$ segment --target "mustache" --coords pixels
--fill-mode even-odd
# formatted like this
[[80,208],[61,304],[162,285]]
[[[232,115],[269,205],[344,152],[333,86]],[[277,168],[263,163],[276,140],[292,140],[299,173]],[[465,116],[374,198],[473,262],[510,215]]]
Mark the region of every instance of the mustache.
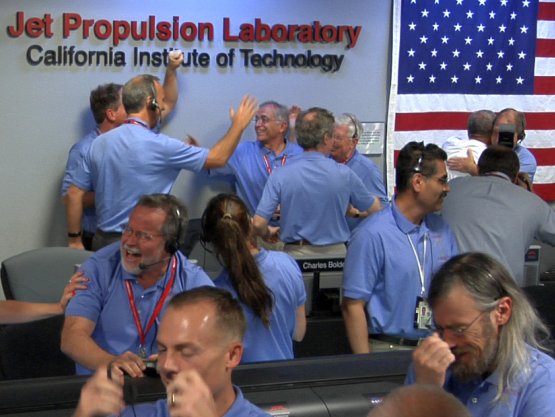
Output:
[[123,246],[123,250],[127,251],[128,252],[133,255],[141,255],[141,253],[139,249],[134,247],[130,247],[130,246],[126,244],[124,245]]

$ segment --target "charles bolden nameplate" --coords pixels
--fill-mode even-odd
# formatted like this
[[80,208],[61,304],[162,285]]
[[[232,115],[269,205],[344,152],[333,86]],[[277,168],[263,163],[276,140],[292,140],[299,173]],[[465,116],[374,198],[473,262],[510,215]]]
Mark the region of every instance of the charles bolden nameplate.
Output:
[[344,263],[344,258],[318,258],[296,259],[302,273],[327,272],[333,272],[342,271]]

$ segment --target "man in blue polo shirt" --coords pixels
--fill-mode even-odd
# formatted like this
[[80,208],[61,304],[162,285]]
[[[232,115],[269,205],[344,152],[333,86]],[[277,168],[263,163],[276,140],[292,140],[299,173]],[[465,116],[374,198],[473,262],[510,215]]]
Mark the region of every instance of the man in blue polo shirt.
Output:
[[160,353],[157,362],[157,369],[166,388],[166,397],[156,402],[125,406],[123,400],[122,375],[120,371],[112,369],[110,380],[105,367],[101,368],[83,387],[74,417],[95,417],[101,415],[118,415],[122,417],[161,417],[176,416],[207,417],[269,417],[271,416],[245,399],[240,388],[232,384],[232,371],[239,365],[243,351],[242,339],[246,328],[246,322],[240,305],[226,290],[210,287],[201,287],[177,295],[173,298],[161,323],[157,341]]
[[334,116],[328,111],[320,108],[310,108],[299,115],[296,123],[297,141],[305,151],[294,158],[292,162],[276,172],[268,179],[260,202],[253,220],[255,231],[263,238],[277,237],[277,229],[269,227],[269,220],[279,206],[281,214],[279,237],[285,244],[284,250],[294,255],[315,254],[331,254],[341,256],[345,254],[345,245],[350,233],[346,218],[346,213],[350,205],[361,211],[375,212],[381,207],[378,199],[369,192],[355,173],[349,168],[329,158],[333,137]]
[[498,261],[486,254],[478,252],[470,252],[455,257],[442,266],[432,280],[429,292],[429,302],[432,309],[436,331],[419,345],[413,353],[413,363],[407,376],[407,383],[428,384],[439,386],[459,399],[469,410],[474,417],[553,417],[553,399],[555,395],[555,360],[542,351],[541,341],[548,338],[549,332],[522,291],[508,272]]
[[142,197],[131,213],[128,225],[124,227],[121,242],[110,245],[97,252],[80,267],[88,279],[86,290],[78,291],[66,310],[66,317],[62,333],[61,349],[77,363],[77,373],[86,374],[109,362],[132,376],[141,376],[145,368],[144,360],[157,351],[155,343],[159,322],[169,301],[174,294],[199,286],[214,284],[201,268],[191,263],[177,250],[185,233],[188,219],[185,206],[172,195],[157,194]]
[[302,153],[302,148],[295,143],[288,141],[286,137],[289,126],[289,110],[285,106],[273,101],[266,101],[260,105],[255,117],[255,123],[256,141],[241,142],[224,167],[209,171],[211,176],[233,175],[235,181],[237,194],[246,204],[250,214],[254,214],[262,195],[263,190],[268,178],[274,171],[290,162],[292,157]]
[[94,189],[96,193],[95,200],[98,230],[93,240],[93,249],[97,249],[118,240],[132,208],[141,194],[160,193],[169,193],[181,169],[196,171],[223,166],[234,151],[243,131],[249,124],[256,110],[256,101],[251,97],[244,97],[237,111],[231,111],[232,125],[226,134],[210,150],[186,144],[181,141],[153,131],[159,123],[166,106],[165,92],[157,77],[149,75],[138,75],[125,84],[122,95],[123,103],[129,117],[124,124],[97,138],[92,145],[73,178],[67,194],[67,221],[70,247],[83,248],[79,236],[81,215],[83,211],[83,196],[86,191]]
[[371,350],[387,350],[405,346],[414,347],[420,338],[426,336],[431,315],[427,300],[427,292],[432,275],[443,263],[457,253],[456,241],[447,223],[437,214],[449,189],[447,182],[446,155],[437,145],[410,142],[401,149],[396,168],[396,181],[397,193],[390,205],[362,223],[354,232],[349,242],[344,267],[342,311],[351,348],[354,353],[366,353]]
[[[67,192],[75,172],[77,171],[94,140],[99,136],[121,125],[127,118],[127,114],[122,102],[122,91],[123,85],[110,83],[99,86],[90,93],[90,105],[96,124],[96,128],[78,142],[72,146],[70,150],[62,183],[62,194],[65,204],[67,204]],[[166,106],[160,118],[165,119],[173,110],[177,102],[178,94],[177,70],[183,61],[183,52],[170,54],[165,74],[163,87],[165,92]],[[92,250],[92,242],[96,229],[97,221],[94,208],[95,202],[94,189],[85,193],[83,202],[84,206],[82,220],[82,229],[78,231],[69,231],[68,237],[78,239],[80,234],[83,245],[87,250]]]
[[[339,116],[336,116],[333,136],[334,140],[331,152],[331,157],[340,164],[344,164],[353,170],[358,176],[371,194],[378,197],[382,205],[387,204],[387,196],[382,173],[375,163],[365,156],[359,153],[356,148],[363,130],[362,123],[352,114],[344,113]],[[365,216],[365,212],[361,212],[355,208],[351,206],[347,214],[347,221],[351,232],[362,221]]]

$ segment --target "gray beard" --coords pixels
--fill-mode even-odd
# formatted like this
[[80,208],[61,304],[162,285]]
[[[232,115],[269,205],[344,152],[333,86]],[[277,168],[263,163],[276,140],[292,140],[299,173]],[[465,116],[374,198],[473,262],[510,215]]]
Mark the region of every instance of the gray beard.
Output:
[[469,351],[471,355],[474,354],[473,360],[469,365],[455,362],[452,367],[453,376],[458,381],[462,383],[467,383],[481,378],[492,371],[496,359],[499,343],[497,338],[493,336],[493,328],[490,322],[484,322],[483,335],[488,341],[484,348],[483,352],[480,354],[471,346]]

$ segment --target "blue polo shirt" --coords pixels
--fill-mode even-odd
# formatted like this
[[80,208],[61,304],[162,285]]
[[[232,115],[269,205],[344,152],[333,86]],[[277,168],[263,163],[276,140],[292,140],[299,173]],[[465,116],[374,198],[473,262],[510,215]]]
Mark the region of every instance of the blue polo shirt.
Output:
[[141,195],[157,193],[169,193],[180,171],[185,169],[197,172],[202,169],[207,159],[209,150],[188,145],[179,140],[151,131],[140,119],[131,119],[134,123],[126,123],[98,137],[92,144],[82,163],[73,178],[73,183],[82,190],[95,190],[97,227],[106,232],[121,232],[128,219],[130,213]]
[[[448,259],[458,253],[456,242],[450,227],[439,215],[433,214],[426,215],[421,225],[414,225],[401,213],[393,199],[392,203],[360,224],[355,230],[349,242],[344,266],[343,297],[365,301],[369,319],[369,334],[380,334],[415,339],[426,336],[428,331],[414,329],[414,317],[417,297],[421,295],[421,285],[418,262],[412,247],[412,243],[424,268],[425,298],[433,275]],[[424,258],[424,239],[426,239],[426,255]]]
[[[246,317],[247,328],[244,340],[244,351],[241,363],[290,359],[294,358],[292,342],[296,324],[296,310],[306,302],[306,292],[300,268],[292,257],[282,252],[262,250],[254,257],[266,285],[272,292],[274,300],[269,329],[265,327],[261,319],[255,315],[251,308],[240,302]],[[232,293],[237,300],[238,296],[227,271],[225,268],[214,282],[216,286],[226,289]]]
[[[355,149],[351,159],[345,164],[354,171],[368,190],[371,195],[378,197],[383,206],[387,204],[388,200],[382,173],[373,161],[361,154]],[[351,231],[363,220],[362,218],[347,217],[347,222]]]
[[302,153],[303,149],[299,145],[288,141],[285,148],[281,154],[277,155],[271,150],[266,148],[259,140],[240,143],[228,161],[225,167],[210,170],[210,175],[214,176],[233,175],[236,183],[236,189],[238,196],[246,203],[249,213],[254,214],[262,195],[264,187],[270,174],[290,162],[292,157]]
[[[514,383],[504,389],[501,399],[497,402],[493,402],[496,395],[500,379],[500,374],[497,370],[485,379],[463,384],[457,382],[448,370],[444,389],[459,399],[468,409],[473,417],[550,417],[554,416],[553,401],[555,397],[555,360],[546,354],[528,346],[531,373],[526,377],[522,372],[517,375]],[[415,374],[412,364],[405,380],[407,384],[415,383]]]
[[[125,284],[127,280],[131,282],[135,301],[144,330],[171,276],[171,263],[164,277],[155,286],[145,289],[137,282],[137,277],[126,272],[121,265],[120,243],[116,242],[98,251],[82,264],[81,269],[89,280],[87,289],[78,291],[66,308],[65,315],[83,317],[97,323],[91,337],[101,348],[114,355],[119,355],[127,351],[138,353],[140,342],[138,331],[133,317]],[[176,251],[177,266],[174,284],[165,301],[164,307],[147,335],[145,343],[148,355],[158,352],[155,340],[160,320],[170,299],[178,293],[197,287],[205,285],[213,286],[213,282],[200,267],[193,264],[180,253]],[[90,374],[91,371],[77,364],[76,369],[78,374]]]
[[525,147],[521,145],[517,145],[514,150],[517,155],[519,159],[520,167],[520,172],[524,172],[528,174],[532,183],[537,169],[537,162],[535,158],[531,152]]
[[[122,417],[169,417],[169,412],[166,398],[152,403],[140,404],[126,407],[120,415]],[[236,393],[236,398],[230,409],[221,417],[269,417],[271,416],[245,399],[239,387],[233,386]]]
[[373,203],[374,198],[363,184],[358,176],[349,167],[337,163],[320,152],[308,151],[295,157],[293,161],[271,175],[266,184],[260,203],[255,213],[268,221],[279,205],[281,209],[280,230],[280,239],[286,243],[304,239],[315,245],[328,245],[346,242],[349,237],[350,232],[346,219],[346,214],[349,204],[362,211],[368,210]]
[[[84,157],[87,153],[93,141],[99,134],[98,129],[95,129],[72,146],[69,152],[65,171],[62,182],[61,195],[65,196],[69,187],[73,182],[73,178],[75,173],[81,164]],[[82,225],[82,230],[93,233],[96,231],[96,223],[95,208],[87,208],[83,210]]]

